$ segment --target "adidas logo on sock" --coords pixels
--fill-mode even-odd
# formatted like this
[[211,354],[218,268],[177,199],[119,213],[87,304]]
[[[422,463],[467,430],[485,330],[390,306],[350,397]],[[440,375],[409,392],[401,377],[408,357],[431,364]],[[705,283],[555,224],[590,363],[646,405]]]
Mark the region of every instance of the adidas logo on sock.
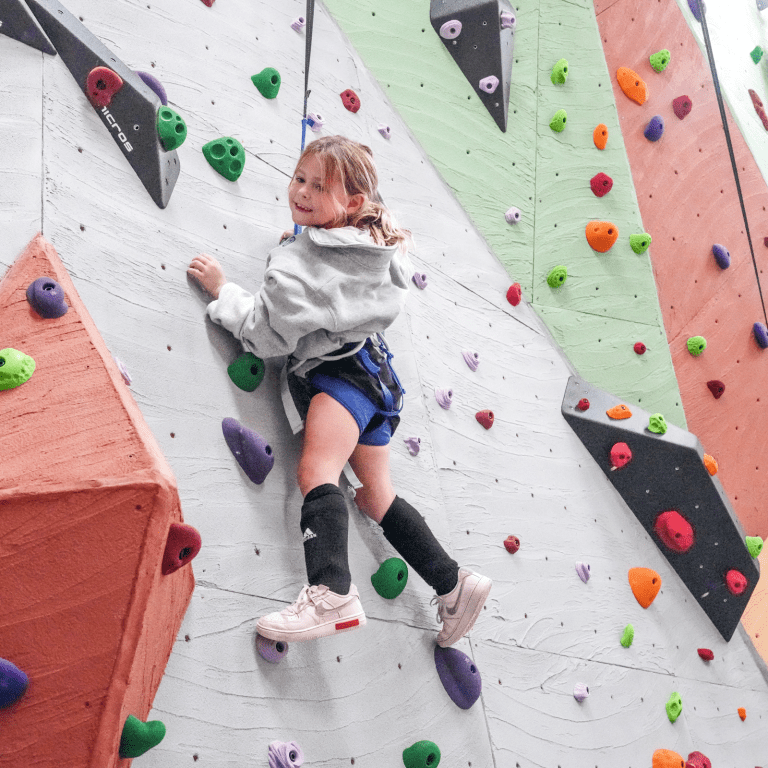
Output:
[[307,528],[304,533],[303,538],[303,542],[305,543],[310,540],[318,537],[317,536],[314,532],[312,532],[310,528]]

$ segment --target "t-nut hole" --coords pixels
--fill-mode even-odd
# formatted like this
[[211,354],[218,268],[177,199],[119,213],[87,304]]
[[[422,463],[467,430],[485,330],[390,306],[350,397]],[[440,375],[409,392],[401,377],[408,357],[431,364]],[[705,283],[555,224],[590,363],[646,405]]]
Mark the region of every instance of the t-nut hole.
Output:
[[192,550],[190,547],[184,547],[179,553],[179,560],[183,560],[187,558],[191,554]]
[[51,283],[46,283],[42,286],[44,291],[51,291],[55,290],[55,284]]
[[265,453],[269,456],[273,455],[272,454],[272,451],[271,446],[267,445],[265,447]]

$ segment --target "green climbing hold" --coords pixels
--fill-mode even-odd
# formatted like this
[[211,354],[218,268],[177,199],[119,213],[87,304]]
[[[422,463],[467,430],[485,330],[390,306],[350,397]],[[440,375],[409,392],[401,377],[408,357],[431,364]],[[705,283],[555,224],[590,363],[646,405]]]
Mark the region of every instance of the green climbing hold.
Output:
[[561,58],[554,66],[551,73],[551,80],[553,84],[565,84],[568,74],[568,62],[565,58]]
[[757,64],[760,62],[764,53],[763,49],[758,45],[749,53],[754,63]]
[[758,536],[747,536],[745,540],[746,541],[746,545],[750,555],[754,558],[759,556],[763,547],[763,539]]
[[623,647],[627,648],[631,646],[633,642],[634,638],[634,628],[632,624],[628,624],[625,628],[622,635],[620,642]]
[[558,132],[563,132],[567,118],[567,112],[563,109],[559,109],[555,114],[551,120],[549,126],[553,131]]
[[391,557],[382,563],[376,573],[371,576],[372,583],[377,593],[381,596],[387,599],[392,599],[400,595],[406,585],[408,578],[408,570],[407,565],[402,559],[395,557]]
[[158,109],[157,116],[157,132],[164,149],[168,151],[174,150],[183,144],[187,136],[187,127],[181,116],[174,110],[167,106],[163,106]]
[[259,73],[250,77],[253,83],[264,97],[268,99],[274,99],[278,94],[281,83],[281,77],[278,71],[271,67],[267,67]]
[[687,342],[687,348],[691,355],[698,356],[706,349],[707,343],[705,338],[701,336],[695,336],[689,338]]
[[648,233],[643,233],[641,234],[634,234],[630,235],[630,245],[633,251],[637,254],[641,254],[645,252],[651,244],[652,238]]
[[441,757],[440,751],[436,744],[427,740],[417,742],[403,751],[403,762],[407,768],[436,768],[440,761]]
[[558,265],[551,270],[547,277],[547,282],[550,287],[555,288],[559,287],[567,280],[567,268],[562,265]]
[[649,60],[651,65],[656,72],[662,72],[667,66],[670,61],[671,57],[670,51],[666,49],[663,49],[649,56]]
[[245,160],[245,152],[241,142],[231,137],[224,137],[205,144],[202,149],[205,158],[215,170],[230,181],[236,181],[243,172]]
[[120,741],[119,752],[120,758],[134,758],[142,755],[160,743],[166,734],[166,726],[160,721],[151,721],[144,723],[134,716],[130,714],[125,721]]
[[250,352],[246,352],[241,355],[232,363],[228,367],[228,373],[233,383],[241,389],[247,392],[253,392],[261,383],[265,375],[265,366],[264,361]]
[[32,375],[35,369],[35,362],[32,358],[21,352],[12,348],[0,349],[0,391],[5,390],[9,390],[19,386],[27,381]]
[[681,713],[683,708],[681,697],[678,692],[673,692],[670,696],[666,704],[666,711],[670,722],[674,723]]
[[668,428],[665,418],[661,413],[657,413],[650,416],[649,421],[648,430],[657,434],[665,434]]

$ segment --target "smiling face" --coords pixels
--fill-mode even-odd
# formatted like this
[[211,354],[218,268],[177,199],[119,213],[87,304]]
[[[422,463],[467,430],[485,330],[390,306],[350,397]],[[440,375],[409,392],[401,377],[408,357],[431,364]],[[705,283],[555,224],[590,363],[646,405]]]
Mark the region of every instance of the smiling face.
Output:
[[360,207],[362,201],[357,200],[361,195],[347,195],[339,179],[335,177],[332,181],[324,180],[322,167],[318,157],[309,154],[298,166],[290,183],[288,191],[290,208],[294,223],[303,226],[314,226],[324,228],[336,226],[344,226],[350,213]]

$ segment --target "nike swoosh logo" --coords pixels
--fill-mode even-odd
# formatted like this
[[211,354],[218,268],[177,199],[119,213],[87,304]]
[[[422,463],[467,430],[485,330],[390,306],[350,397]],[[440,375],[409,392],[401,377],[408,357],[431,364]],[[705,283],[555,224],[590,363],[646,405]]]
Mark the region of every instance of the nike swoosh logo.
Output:
[[466,581],[466,578],[461,585],[459,594],[456,599],[454,606],[451,608],[445,607],[444,611],[447,615],[452,616],[457,613],[458,608]]
[[351,598],[340,605],[332,608],[327,608],[322,605],[315,604],[317,614],[322,616],[342,609],[343,608],[348,605],[356,599],[353,595],[349,597]]

